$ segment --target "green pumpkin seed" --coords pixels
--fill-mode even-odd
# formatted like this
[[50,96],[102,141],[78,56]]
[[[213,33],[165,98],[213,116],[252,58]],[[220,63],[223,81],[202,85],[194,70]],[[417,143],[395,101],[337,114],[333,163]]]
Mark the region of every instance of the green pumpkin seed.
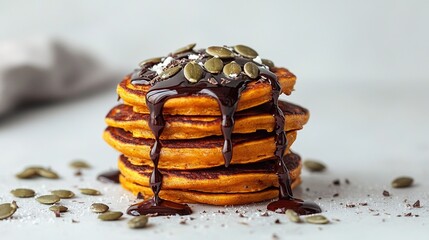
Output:
[[204,63],[204,66],[208,72],[216,74],[222,71],[223,67],[223,61],[220,59],[216,57],[214,57],[208,60]]
[[118,211],[111,211],[113,212],[108,212],[100,214],[98,217],[100,220],[105,221],[114,221],[120,219],[122,217],[123,213]]
[[128,226],[133,229],[137,229],[146,227],[146,226],[148,222],[149,217],[145,215],[141,215],[133,218],[129,221],[128,222]]
[[55,172],[49,169],[46,169],[42,168],[37,170],[37,174],[42,177],[52,179],[58,179],[59,177],[59,175]]
[[95,196],[97,195],[101,195],[101,194],[98,190],[87,188],[82,188],[80,189],[79,189],[82,194],[87,195],[91,195]]
[[0,204],[0,220],[6,219],[12,216],[16,211],[18,207],[15,201],[11,202],[13,203],[8,203]]
[[109,210],[109,206],[105,205],[107,204],[99,203],[93,203],[90,207],[91,211],[95,213],[104,213],[108,211]]
[[299,216],[295,211],[291,209],[287,209],[285,213],[289,220],[293,222],[297,223],[301,222],[301,220]]
[[320,172],[325,170],[326,168],[326,167],[323,163],[313,160],[305,160],[303,163],[304,167],[308,170],[312,172]]
[[68,208],[64,206],[60,205],[54,205],[50,207],[49,210],[54,212],[58,212],[62,213],[63,212],[67,212],[68,210]]
[[17,189],[15,189],[11,190],[11,194],[16,197],[21,198],[27,198],[34,197],[35,195],[35,191],[31,189],[19,188]]
[[211,46],[206,49],[206,53],[212,56],[220,58],[230,58],[234,57],[234,53],[228,49],[224,47],[215,46]]
[[200,65],[199,65],[195,62],[190,62],[186,64],[184,68],[184,75],[187,80],[192,83],[196,83],[197,82],[201,79],[203,72],[203,71]]
[[413,178],[403,176],[405,177],[399,177],[393,180],[391,184],[393,188],[403,188],[410,187],[413,183]]
[[247,62],[244,66],[244,71],[247,76],[249,76],[249,78],[254,79],[258,77],[259,73],[259,69],[257,65],[255,63],[251,62]]
[[241,55],[247,58],[251,58],[252,59],[257,57],[258,55],[258,53],[253,49],[247,46],[243,45],[236,45],[235,47],[234,45],[234,50]]
[[40,203],[48,205],[51,205],[60,201],[60,198],[58,196],[54,195],[43,195],[36,198],[36,200]]
[[75,195],[72,191],[66,190],[55,190],[51,191],[52,194],[57,196],[62,199],[68,199],[74,197]]
[[16,175],[17,178],[22,179],[28,179],[33,178],[37,176],[38,176],[38,172],[37,169],[33,168],[27,168],[21,172],[17,174]]
[[274,67],[275,66],[273,61],[272,61],[268,59],[261,59],[263,64],[269,67],[270,68]]
[[327,218],[322,215],[313,215],[306,217],[305,220],[307,223],[316,224],[325,224],[329,223],[329,220]]
[[86,162],[81,160],[80,160],[75,160],[70,163],[70,167],[77,169],[88,169],[92,167]]
[[238,76],[241,72],[241,66],[235,62],[233,61],[225,65],[223,69],[223,73],[229,78],[234,78]]
[[182,53],[187,52],[193,49],[196,45],[196,43],[191,43],[193,44],[189,44],[183,47],[176,50],[172,53],[172,55],[176,55]]
[[172,68],[170,68],[164,71],[160,74],[160,78],[162,79],[166,79],[171,77],[178,73],[180,71],[181,67],[182,66],[176,66]]
[[157,64],[161,62],[163,58],[161,57],[155,57],[157,58],[152,58],[144,60],[139,63],[139,66],[143,68],[146,64]]

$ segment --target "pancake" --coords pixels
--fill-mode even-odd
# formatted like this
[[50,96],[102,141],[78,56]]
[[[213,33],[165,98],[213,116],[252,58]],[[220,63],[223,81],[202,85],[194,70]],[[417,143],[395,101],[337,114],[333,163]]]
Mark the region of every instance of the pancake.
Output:
[[[216,135],[222,135],[221,128],[221,117],[213,116],[196,116],[174,115],[165,115],[166,126],[160,138],[163,139],[190,139],[201,138]],[[146,114],[137,113],[133,112],[132,106],[124,105],[118,105],[108,113],[105,120],[108,126],[121,128],[132,133],[134,137],[143,138],[154,138],[153,134],[148,123],[150,116]],[[252,133],[262,129],[268,132],[272,132],[275,124],[275,120],[272,114],[269,113],[269,104],[265,104],[260,106],[236,113],[235,118],[235,123],[233,133]],[[309,118],[309,113],[307,109],[291,103],[279,101],[279,106],[285,115],[286,122],[285,127],[285,131],[297,130],[302,129],[303,125],[306,124]]]
[[[163,189],[190,190],[195,191],[217,193],[233,193],[256,192],[272,187],[278,187],[278,179],[275,168],[275,160],[271,160],[262,162],[242,165],[230,165],[227,169],[223,166],[208,169],[190,170],[161,170],[163,177]],[[150,187],[149,183],[149,179],[152,172],[153,168],[148,166],[137,166],[128,161],[127,156],[121,155],[118,162],[119,169],[122,175],[130,181],[145,187]],[[300,158],[297,154],[291,153],[284,156],[286,165],[290,172],[291,181],[298,178],[301,171],[301,163]]]
[[[159,168],[164,169],[189,169],[208,168],[225,165],[222,150],[224,141],[222,137],[206,137],[208,138],[183,140],[163,140],[159,163]],[[275,147],[275,138],[272,133],[260,132],[249,134],[238,134],[232,137],[233,153],[231,164],[242,164],[262,161],[274,157]],[[119,128],[107,127],[103,135],[104,140],[114,148],[125,155],[132,158],[134,162],[140,161],[144,165],[148,165],[153,166],[150,157],[150,149],[154,142],[152,139],[134,138],[131,133]],[[291,131],[286,134],[288,145],[286,151],[290,147],[296,138],[296,131]]]
[[[246,193],[209,193],[194,191],[164,189],[162,189],[158,195],[163,199],[180,203],[195,203],[217,205],[221,206],[230,205],[240,205],[247,204],[269,200],[279,197],[279,189],[275,188],[269,188],[261,191]],[[120,184],[135,195],[142,193],[146,200],[153,196],[153,193],[150,187],[145,187],[130,181],[120,174]],[[294,189],[302,182],[300,177],[291,182],[291,188]]]
[[[168,100],[165,104],[163,110],[163,114],[180,115],[221,115],[218,103],[215,99],[206,95],[192,95],[190,96],[173,98]],[[126,104],[134,106],[134,111],[137,112],[148,114],[149,111],[145,103],[145,97],[150,88],[150,85],[131,84],[131,75],[127,75],[117,87],[117,92],[120,98],[122,98]],[[254,81],[248,84],[246,88],[242,93],[238,102],[237,111],[251,108],[262,104],[271,101],[272,96],[272,85],[266,80],[264,81]],[[277,77],[283,93],[290,95],[293,90],[294,85],[296,81],[296,76],[284,68],[278,68],[274,67],[270,69]]]

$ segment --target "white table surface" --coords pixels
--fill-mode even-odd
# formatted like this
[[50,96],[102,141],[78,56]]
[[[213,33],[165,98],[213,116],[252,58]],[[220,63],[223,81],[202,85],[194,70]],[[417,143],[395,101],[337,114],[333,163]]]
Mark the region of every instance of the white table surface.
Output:
[[[98,201],[108,203],[113,210],[125,211],[128,205],[135,201],[135,197],[117,185],[99,183],[95,178],[103,170],[114,169],[118,154],[100,139],[104,126],[103,118],[109,109],[116,104],[116,96],[113,90],[73,101],[26,110],[0,121],[0,203],[14,200],[9,190],[19,187],[31,187],[39,194],[44,194],[53,189],[64,188],[76,191],[80,187],[93,187],[102,191],[103,195],[99,197],[77,195],[76,199],[60,201],[71,210],[57,218],[44,206],[31,199],[16,199],[20,207],[12,219],[0,221],[0,239],[66,239],[140,239],[277,239],[290,239],[367,239],[426,239],[429,232],[429,130],[428,85],[395,87],[359,86],[314,86],[297,84],[297,90],[290,99],[309,108],[312,114],[309,123],[301,133],[292,148],[304,158],[315,158],[327,163],[328,171],[316,174],[303,171],[303,184],[294,192],[297,196],[318,202],[324,211],[324,215],[331,219],[333,223],[326,225],[295,224],[288,221],[285,216],[273,213],[268,217],[260,216],[258,209],[265,209],[266,203],[237,207],[214,207],[202,205],[192,205],[193,215],[185,217],[161,217],[151,218],[149,227],[141,230],[128,230],[127,221],[131,216],[124,215],[123,220],[115,222],[100,222],[95,214],[89,211],[90,204]],[[62,175],[61,180],[17,180],[14,175],[26,166],[35,164],[51,167]],[[94,168],[84,171],[82,177],[76,177],[68,165],[74,158],[81,158],[91,163]],[[390,180],[401,175],[409,175],[415,179],[414,187],[407,189],[391,189]],[[412,204],[419,199],[423,208],[408,208],[407,203]],[[341,179],[341,186],[332,186],[333,179]],[[392,197],[382,197],[383,190],[389,191]],[[420,217],[403,217],[409,212]],[[180,225],[182,219],[196,218]],[[356,204],[355,208],[347,208],[345,204]],[[237,210],[247,217],[239,218]],[[345,177],[351,181],[349,185],[344,183]],[[274,224],[275,219],[280,219],[281,224]],[[367,207],[358,204],[367,203]],[[333,197],[336,192],[339,196]]]

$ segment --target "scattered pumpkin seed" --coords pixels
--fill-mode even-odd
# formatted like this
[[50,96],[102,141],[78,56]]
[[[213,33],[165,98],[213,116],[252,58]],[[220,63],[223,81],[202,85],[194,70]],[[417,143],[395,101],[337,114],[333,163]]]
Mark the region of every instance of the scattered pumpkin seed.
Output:
[[305,160],[303,163],[304,167],[308,170],[312,172],[320,172],[325,170],[326,168],[326,167],[323,163],[313,160]]
[[51,191],[52,194],[57,196],[62,199],[68,199],[74,197],[75,195],[72,191],[66,190],[55,190]]
[[49,210],[54,212],[58,212],[62,213],[63,212],[67,212],[68,210],[68,208],[64,206],[60,205],[54,205],[50,207]]
[[325,217],[322,215],[311,215],[307,217],[306,216],[305,220],[307,223],[316,224],[325,224],[329,223],[329,220]]
[[162,79],[166,79],[173,76],[179,72],[181,68],[181,66],[176,66],[172,68],[170,68],[164,71],[160,74],[160,78]]
[[299,216],[295,211],[291,209],[287,209],[285,213],[289,220],[293,222],[297,223],[301,222],[301,220]]
[[98,216],[99,219],[103,221],[114,221],[120,219],[122,217],[123,213],[118,211],[113,211],[109,212],[103,213]]
[[148,222],[149,217],[145,215],[141,215],[133,218],[129,221],[128,222],[128,226],[133,229],[137,229],[146,227],[146,226]]
[[86,162],[82,160],[75,160],[70,163],[70,165],[72,168],[81,169],[88,169],[92,167]]
[[196,43],[191,43],[193,44],[189,44],[183,47],[176,50],[172,53],[172,55],[176,55],[182,53],[192,50],[196,45]]
[[12,216],[16,211],[18,207],[15,201],[11,202],[13,203],[8,203],[0,204],[0,220],[6,219]]
[[275,66],[273,61],[272,61],[268,59],[261,59],[262,63],[270,68],[274,67]]
[[204,63],[204,66],[208,72],[212,73],[216,73],[214,74],[221,72],[223,67],[223,61],[220,59],[216,57],[214,57],[208,60]]
[[212,56],[222,58],[230,58],[234,57],[234,53],[228,49],[224,47],[215,46],[211,46],[206,49],[206,53]]
[[393,188],[403,188],[410,187],[413,183],[413,178],[404,176],[403,177],[399,177],[393,180],[391,184]]
[[251,62],[247,62],[244,66],[244,71],[247,76],[249,76],[249,78],[254,79],[258,77],[259,73],[259,69],[257,65],[255,63]]
[[83,188],[79,189],[82,194],[87,195],[101,195],[101,194],[98,190],[87,188]]
[[59,177],[59,175],[55,172],[50,169],[41,168],[37,170],[37,174],[42,177],[52,179],[58,179]]
[[16,197],[21,198],[27,198],[34,197],[35,195],[35,191],[31,189],[21,188],[17,188],[19,189],[15,189],[11,190],[11,194]]
[[235,78],[237,76],[241,73],[241,66],[234,61],[231,62],[225,65],[223,69],[223,73],[229,78]]
[[99,203],[93,203],[90,207],[91,211],[95,213],[104,213],[108,211],[109,210],[109,206],[105,205],[107,204]]
[[48,205],[51,205],[60,201],[60,198],[58,196],[54,195],[43,195],[36,198],[36,200],[40,203]]
[[139,66],[143,68],[146,64],[157,64],[161,62],[163,58],[161,57],[155,57],[157,58],[152,58],[144,60],[139,63]]
[[235,47],[234,45],[234,50],[241,55],[247,58],[251,58],[252,59],[257,57],[258,55],[258,53],[253,49],[247,46],[243,45],[236,45]]
[[187,80],[192,83],[196,83],[197,82],[201,79],[203,72],[203,71],[200,65],[193,61],[188,63],[187,63],[184,68],[184,75]]
[[22,179],[28,179],[33,178],[37,176],[38,176],[37,169],[33,168],[27,168],[25,169],[21,172],[17,174],[16,175],[17,178]]

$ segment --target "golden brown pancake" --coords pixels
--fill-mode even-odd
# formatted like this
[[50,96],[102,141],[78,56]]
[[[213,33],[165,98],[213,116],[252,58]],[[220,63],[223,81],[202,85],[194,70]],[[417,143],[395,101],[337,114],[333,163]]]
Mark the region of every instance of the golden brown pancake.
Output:
[[[230,165],[227,169],[223,166],[208,169],[190,170],[161,170],[163,177],[163,189],[190,190],[195,191],[217,193],[233,193],[256,192],[272,187],[278,187],[278,179],[275,168],[275,160],[270,160],[262,162],[240,165]],[[150,187],[149,183],[149,179],[152,172],[153,168],[148,166],[137,166],[128,161],[127,156],[121,155],[118,162],[119,169],[122,175],[129,181],[145,187]],[[285,155],[284,159],[290,172],[291,181],[298,178],[301,171],[301,164],[300,157],[293,153]]]
[[[222,135],[221,128],[221,117],[213,116],[197,116],[175,115],[166,115],[164,118],[166,122],[166,126],[161,136],[161,139],[190,139],[201,138],[216,135]],[[143,138],[154,138],[148,122],[150,116],[147,114],[135,113],[130,105],[118,105],[109,112],[106,117],[106,122],[108,126],[121,128],[132,133],[134,137]],[[265,104],[260,106],[236,113],[235,120],[235,124],[233,133],[252,133],[262,129],[268,132],[272,132],[275,124],[275,120],[272,114],[269,113],[269,104]],[[285,131],[297,130],[302,129],[303,125],[306,124],[309,118],[309,113],[307,109],[291,103],[279,101],[279,106],[285,115],[286,122],[285,127]]]
[[[204,192],[180,190],[162,189],[160,192],[159,196],[163,199],[175,202],[184,203],[196,203],[216,205],[241,205],[264,201],[277,198],[279,190],[276,188],[269,188],[261,191],[246,193],[208,193]],[[121,185],[126,189],[130,191],[135,195],[142,193],[146,200],[154,195],[150,187],[142,186],[128,180],[121,175],[120,180]],[[299,177],[291,182],[291,188],[294,189],[301,183],[301,178]]]
[[[180,97],[169,99],[165,104],[163,110],[163,114],[180,115],[221,115],[218,103],[214,98],[204,95],[191,95],[193,96]],[[148,114],[149,111],[145,103],[145,97],[150,88],[150,85],[140,85],[131,83],[131,75],[127,75],[117,87],[117,93],[124,101],[128,105],[134,106],[134,111]],[[247,85],[246,89],[242,93],[238,102],[237,111],[251,108],[262,104],[271,101],[272,85],[267,81],[253,81]],[[282,92],[288,95],[293,91],[293,88],[296,81],[296,76],[284,68],[278,68],[274,67],[269,69],[276,74],[282,89]]]
[[[222,137],[215,136],[200,139],[178,140],[163,140],[159,163],[159,168],[170,169],[188,169],[209,168],[224,165],[224,159],[222,153],[222,149],[224,141]],[[231,164],[242,164],[262,161],[274,157],[275,145],[275,136],[271,133],[259,132],[248,134],[240,134],[234,135],[232,139],[233,149],[233,154]],[[131,158],[133,162],[141,161],[141,164],[153,166],[150,157],[150,149],[154,141],[153,139],[134,138],[131,133],[119,128],[107,127],[103,135],[105,141],[118,151]],[[286,149],[290,149],[289,148],[296,138],[296,131],[291,131],[286,134],[288,145]]]

